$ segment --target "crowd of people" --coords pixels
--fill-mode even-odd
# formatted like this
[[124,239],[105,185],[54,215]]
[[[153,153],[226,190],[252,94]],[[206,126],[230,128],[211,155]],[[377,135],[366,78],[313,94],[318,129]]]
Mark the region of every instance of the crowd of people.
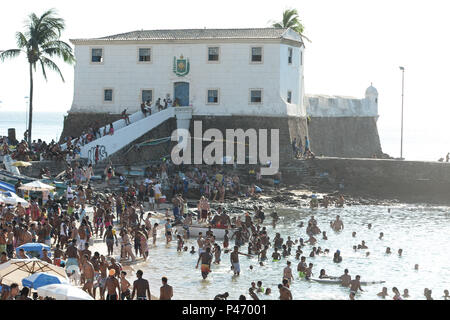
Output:
[[67,152],[61,150],[60,146],[53,140],[48,144],[40,139],[34,140],[30,147],[24,139],[20,142],[14,141],[9,141],[8,137],[2,137],[0,140],[0,156],[10,155],[13,160],[22,161],[35,161],[48,160],[57,161],[64,160],[66,156]]

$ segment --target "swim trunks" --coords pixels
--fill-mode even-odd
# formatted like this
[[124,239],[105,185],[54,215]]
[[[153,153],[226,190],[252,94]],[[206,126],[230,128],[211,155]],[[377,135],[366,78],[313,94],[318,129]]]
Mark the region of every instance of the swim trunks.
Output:
[[117,300],[117,294],[108,294],[106,298],[106,300]]
[[202,264],[201,267],[201,272],[209,273],[211,272],[210,269],[210,265],[206,264]]
[[300,278],[303,278],[307,275],[303,272],[299,271],[298,273]]
[[232,263],[233,268],[235,273],[239,273],[240,271],[240,264],[238,263]]

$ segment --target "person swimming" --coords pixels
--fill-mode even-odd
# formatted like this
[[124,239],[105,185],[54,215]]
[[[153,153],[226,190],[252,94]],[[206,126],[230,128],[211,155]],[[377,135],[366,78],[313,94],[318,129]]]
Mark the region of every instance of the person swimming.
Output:
[[321,269],[320,272],[319,279],[330,279],[330,276],[327,275],[325,269]]
[[342,258],[340,254],[340,250],[338,250],[334,253],[333,262],[337,263],[341,263],[343,259]]
[[280,261],[281,257],[280,253],[278,253],[278,249],[277,248],[273,249],[275,250],[272,255],[273,262],[277,262]]
[[409,292],[409,290],[408,289],[404,289],[403,297],[406,298],[410,297]]
[[366,245],[364,239],[361,243],[361,249],[368,249],[368,247]]
[[263,286],[262,285],[262,281],[257,281],[257,293],[264,293],[264,291],[265,291]]
[[377,296],[384,298],[389,295],[387,289],[387,287],[383,287],[381,292],[378,293]]
[[385,254],[386,253],[387,254],[391,254],[391,250],[389,246],[388,248],[387,246]]

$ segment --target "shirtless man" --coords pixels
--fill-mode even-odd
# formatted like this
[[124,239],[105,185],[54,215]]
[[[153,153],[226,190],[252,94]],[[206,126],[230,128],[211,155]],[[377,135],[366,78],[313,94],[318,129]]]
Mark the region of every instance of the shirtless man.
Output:
[[297,267],[297,270],[300,278],[304,278],[306,276],[307,266],[306,261],[306,257],[302,256],[300,261]]
[[204,251],[205,253],[204,247],[205,241],[202,235],[202,231],[201,233],[200,231],[198,237],[197,242],[199,249],[198,251],[199,255],[200,256]]
[[289,289],[281,284],[279,284],[278,287],[280,294],[279,300],[293,300],[291,292]]
[[160,288],[160,299],[158,300],[171,300],[171,299],[173,296],[173,290],[172,286],[168,285],[168,280],[166,277],[162,277],[162,284],[163,284]]
[[360,282],[360,275],[357,275],[355,279],[350,281],[350,292],[353,292],[355,295],[358,290],[358,289],[363,292],[365,290],[362,290]]
[[150,299],[151,301],[151,295],[148,281],[147,280],[142,278],[143,274],[142,270],[137,270],[136,275],[138,279],[134,281],[133,286],[133,290],[131,298],[132,301],[134,299],[135,293],[137,296],[137,300],[147,300],[147,296],[149,301]]
[[67,258],[65,266],[66,266],[66,270],[67,270],[71,269],[68,267],[74,266],[77,270],[79,267],[79,255],[78,250],[76,247],[76,241],[74,238],[71,243],[68,245],[66,250],[65,255]]
[[381,292],[378,293],[377,296],[384,298],[387,296],[388,296],[388,294],[387,287],[383,287]]
[[308,268],[306,268],[306,272],[305,279],[309,280],[313,274],[312,272],[313,266],[312,262],[311,264],[310,262]]
[[340,220],[340,216],[338,215],[337,214],[336,219],[333,223],[332,227],[334,231],[338,232],[343,230],[344,229],[344,225],[342,220]]
[[201,274],[204,280],[205,279],[211,271],[210,270],[211,263],[213,258],[210,252],[211,252],[211,248],[210,247],[206,247],[206,251],[201,253],[198,259],[196,266],[197,269],[199,264],[201,260],[202,264],[201,265]]
[[86,254],[84,254],[83,258],[84,261],[81,269],[81,273],[84,274],[85,283],[82,289],[87,292],[93,297],[93,288],[94,282],[95,272],[94,268],[92,264],[89,260],[89,256]]
[[95,294],[97,286],[100,290],[100,294],[101,300],[104,300],[104,295],[106,282],[107,278],[108,264],[106,260],[105,256],[101,255],[100,260],[98,266],[100,274],[98,278],[97,283],[94,287],[93,293],[95,299]]
[[107,300],[118,300],[118,298],[120,291],[120,286],[119,282],[115,276],[116,272],[115,269],[110,269],[108,278],[106,280],[105,285],[107,293],[106,301]]
[[345,273],[338,278],[341,280],[341,286],[348,287],[350,286],[351,278],[351,276],[347,273],[349,272],[348,269],[345,269],[344,272]]
[[113,254],[114,244],[114,238],[116,241],[116,247],[118,242],[116,234],[113,231],[113,227],[110,225],[106,231],[103,237],[104,242],[106,238],[106,241],[108,254],[106,255],[110,256]]
[[121,293],[120,298],[122,300],[129,300],[131,299],[130,295],[131,295],[130,289],[129,289],[131,285],[127,279],[126,278],[126,274],[128,274],[124,271],[121,271],[120,276],[120,289]]
[[287,266],[284,268],[283,273],[283,279],[287,279],[290,284],[293,279],[294,281],[294,278],[292,274],[291,263],[290,261],[287,261]]
[[235,275],[239,276],[240,272],[239,255],[239,254],[244,255],[250,257],[250,255],[242,253],[238,251],[239,247],[238,246],[234,246],[234,249],[232,253],[231,251],[230,257],[230,261],[232,265],[233,270]]

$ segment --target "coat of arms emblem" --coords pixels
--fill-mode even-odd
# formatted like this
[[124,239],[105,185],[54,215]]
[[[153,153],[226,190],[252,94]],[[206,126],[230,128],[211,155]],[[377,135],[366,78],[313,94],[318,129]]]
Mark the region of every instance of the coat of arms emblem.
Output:
[[189,72],[190,68],[190,64],[189,59],[184,58],[182,54],[178,60],[174,55],[173,64],[173,71],[176,75],[181,77],[187,75]]

